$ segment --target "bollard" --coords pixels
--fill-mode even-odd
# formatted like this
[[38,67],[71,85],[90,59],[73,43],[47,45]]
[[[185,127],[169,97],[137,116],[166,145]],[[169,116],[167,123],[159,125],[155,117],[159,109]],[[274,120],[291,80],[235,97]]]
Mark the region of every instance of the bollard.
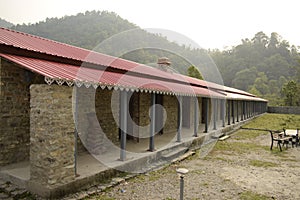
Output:
[[177,169],[176,170],[176,171],[180,177],[180,200],[183,200],[184,184],[184,175],[188,173],[188,170],[184,168],[179,168]]

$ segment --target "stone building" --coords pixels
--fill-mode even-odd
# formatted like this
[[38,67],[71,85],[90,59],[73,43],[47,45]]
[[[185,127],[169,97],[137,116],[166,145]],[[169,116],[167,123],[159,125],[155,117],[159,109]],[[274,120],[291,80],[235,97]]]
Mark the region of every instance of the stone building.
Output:
[[[218,136],[230,128],[266,111],[267,101],[243,91],[219,85],[154,68],[130,61],[94,52],[23,33],[1,28],[0,33],[0,167],[0,175],[26,187],[31,191],[45,197],[56,197],[94,183],[108,174],[113,173],[113,169],[137,172],[160,159],[179,155],[180,148],[185,147],[184,151],[192,145],[198,149],[208,136]],[[102,167],[94,162],[95,159],[102,162]]]

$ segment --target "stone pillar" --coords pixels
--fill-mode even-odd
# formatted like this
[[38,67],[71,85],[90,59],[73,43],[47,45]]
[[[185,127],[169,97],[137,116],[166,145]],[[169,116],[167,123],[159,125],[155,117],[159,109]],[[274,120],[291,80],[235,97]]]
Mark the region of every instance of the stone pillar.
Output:
[[30,103],[31,107],[30,120],[30,140],[31,144],[30,149],[30,181],[31,187],[36,187],[36,192],[41,193],[40,187],[43,186],[50,189],[63,184],[69,183],[75,179],[74,160],[74,123],[72,111],[72,87],[53,85],[40,84],[42,85],[31,85],[30,90],[31,99]]

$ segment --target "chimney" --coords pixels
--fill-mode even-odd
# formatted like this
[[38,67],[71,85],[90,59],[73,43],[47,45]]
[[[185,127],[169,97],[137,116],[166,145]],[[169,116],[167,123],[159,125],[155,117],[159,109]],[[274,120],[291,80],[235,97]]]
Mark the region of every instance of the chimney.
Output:
[[160,70],[168,72],[172,72],[172,70],[170,68],[171,63],[169,59],[166,57],[163,57],[159,58],[157,63],[159,67]]

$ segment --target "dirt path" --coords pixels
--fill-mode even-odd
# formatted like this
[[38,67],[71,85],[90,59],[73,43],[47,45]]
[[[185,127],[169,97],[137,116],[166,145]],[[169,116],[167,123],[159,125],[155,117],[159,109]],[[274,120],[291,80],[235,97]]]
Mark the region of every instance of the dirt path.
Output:
[[289,148],[281,152],[275,147],[273,151],[269,150],[270,136],[267,132],[255,133],[251,133],[243,130],[235,133],[228,139],[224,141],[220,141],[214,146],[214,150],[209,153],[206,157],[201,158],[201,152],[188,159],[177,164],[171,165],[161,170],[144,175],[138,176],[104,192],[100,195],[89,197],[88,199],[165,199],[179,199],[179,178],[175,171],[179,167],[184,167],[190,170],[185,179],[185,188],[184,195],[185,199],[204,199],[202,200],[220,199],[300,199],[300,147],[296,148]]

